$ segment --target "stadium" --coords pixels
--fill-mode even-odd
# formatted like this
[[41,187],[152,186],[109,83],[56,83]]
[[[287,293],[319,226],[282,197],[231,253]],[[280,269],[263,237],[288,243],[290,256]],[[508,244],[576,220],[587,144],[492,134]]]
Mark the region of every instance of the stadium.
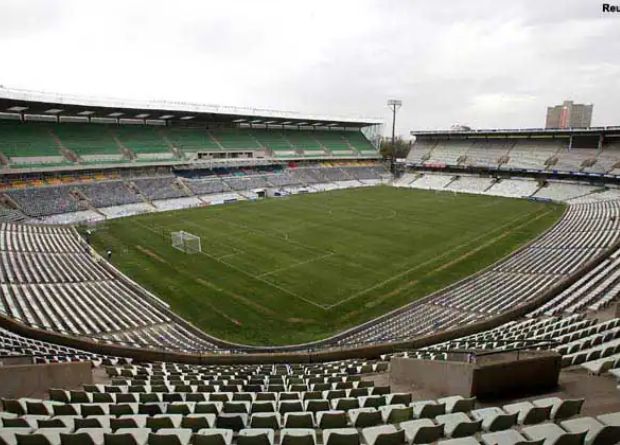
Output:
[[160,99],[149,100],[0,87],[0,445],[417,445],[613,445],[620,442],[620,126],[584,126],[422,130],[407,122],[411,140],[397,156],[394,107],[391,143],[384,118],[309,113]]

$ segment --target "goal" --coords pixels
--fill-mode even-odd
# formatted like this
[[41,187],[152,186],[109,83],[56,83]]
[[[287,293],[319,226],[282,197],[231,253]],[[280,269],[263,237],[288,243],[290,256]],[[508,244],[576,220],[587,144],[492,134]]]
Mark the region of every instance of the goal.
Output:
[[188,254],[201,253],[201,242],[200,237],[184,231],[178,231],[176,232],[171,232],[172,247],[181,251]]

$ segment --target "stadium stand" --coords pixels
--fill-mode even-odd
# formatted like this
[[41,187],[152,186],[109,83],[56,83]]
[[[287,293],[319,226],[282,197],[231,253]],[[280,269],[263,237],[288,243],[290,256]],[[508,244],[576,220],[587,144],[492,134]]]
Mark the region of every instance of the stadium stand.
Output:
[[[616,175],[616,167],[620,165],[620,159],[615,127],[588,130],[585,135],[577,131],[554,134],[544,130],[481,130],[457,132],[411,132],[416,136],[416,140],[406,160],[413,165],[430,167],[445,166],[464,168],[480,168],[505,171],[516,170],[604,175]],[[572,146],[573,137],[589,139],[584,146]]]
[[512,178],[508,179],[500,179],[495,182],[490,189],[486,189],[486,193],[498,196],[514,197],[519,198],[532,196],[540,187],[537,181],[530,179],[515,179]]
[[73,348],[43,341],[32,339],[15,334],[5,329],[0,328],[0,356],[7,357],[21,357],[26,356],[32,358],[33,363],[51,363],[85,361],[91,361],[94,367],[98,367],[102,365],[111,366],[121,363],[131,363],[133,359],[127,358],[111,357],[103,355],[99,355]]
[[30,326],[73,335],[88,336],[99,340],[134,345],[212,350],[217,348],[203,336],[177,323],[162,303],[142,292],[137,292],[132,285],[125,282],[101,264],[99,259],[90,255],[88,250],[73,229],[69,228],[3,224],[0,228],[0,250],[3,258],[0,277],[0,311],[5,314]]
[[456,177],[454,180],[444,187],[445,190],[456,191],[467,193],[475,193],[479,194],[484,192],[490,188],[493,185],[494,179],[490,178],[477,177],[471,176],[465,176],[461,177]]
[[542,187],[535,193],[532,196],[539,198],[561,201],[565,201],[587,195],[601,189],[594,186],[590,186],[576,183],[567,183],[553,182],[549,181],[546,185]]
[[98,163],[121,162],[126,160],[118,144],[114,139],[113,135],[107,126],[73,123],[68,123],[59,125],[48,125],[50,129],[59,139],[66,148],[73,151],[83,162],[92,163]]
[[143,178],[138,178],[131,181],[143,195],[152,200],[159,200],[184,197],[187,196],[186,192],[181,189],[174,176],[164,176],[166,177]]
[[0,120],[0,153],[8,166],[17,169],[26,167],[71,165],[76,162],[80,164],[122,164],[130,161],[145,162],[177,161],[197,156],[197,153],[220,153],[228,151],[264,152],[277,158],[316,158],[329,157],[333,154],[341,156],[363,156],[376,157],[378,151],[360,131],[259,129],[220,127],[211,128],[178,126],[162,127],[151,125],[106,124],[31,122],[21,122]]
[[[376,184],[386,180],[389,175],[384,166],[375,162],[356,162],[337,164],[315,164],[311,167],[298,167],[284,168],[278,165],[261,168],[216,168],[196,171],[190,176],[178,176],[169,171],[158,174],[146,174],[139,176],[129,176],[125,179],[95,178],[86,178],[69,183],[33,183],[31,187],[25,187],[20,183],[18,188],[6,187],[2,192],[19,207],[11,210],[13,215],[22,219],[26,218],[23,214],[37,218],[74,212],[76,217],[66,221],[92,220],[99,213],[114,217],[154,211],[168,207],[163,200],[186,198],[194,196],[206,197],[212,194],[252,191],[258,189],[292,189],[320,183],[340,183],[340,187]],[[171,208],[179,208],[180,203],[186,202],[188,206],[196,206],[196,199],[178,201]],[[52,222],[64,221],[57,216],[48,220]],[[153,201],[159,202],[153,207]]]
[[5,193],[18,204],[21,210],[28,215],[35,217],[60,213],[74,212],[79,210],[78,202],[75,198],[71,196],[72,187],[68,185],[62,186],[53,186],[34,188],[24,188],[6,191]]
[[13,165],[30,167],[38,165],[56,166],[64,164],[69,162],[62,154],[58,145],[47,125],[39,123],[25,123],[0,120],[0,153]]
[[[483,405],[474,398],[455,396],[418,400],[408,392],[393,392],[391,386],[378,386],[363,376],[385,371],[387,363],[380,361],[348,360],[313,364],[213,365],[188,365],[169,363],[136,364],[116,362],[105,367],[109,383],[84,385],[81,389],[68,390],[57,388],[49,389],[49,399],[3,399],[0,432],[0,438],[6,443],[25,443],[36,440],[63,445],[72,443],[201,444],[205,443],[238,444],[364,444],[368,445],[426,443],[454,444],[565,443],[583,445],[587,443],[609,445],[620,440],[619,413],[609,411],[593,416],[583,416],[584,398],[538,397],[526,402]],[[510,326],[511,333],[537,328],[551,333],[556,324],[544,326]]]
[[221,147],[213,138],[209,132],[199,128],[187,127],[169,127],[161,130],[165,138],[174,146],[182,150],[185,154],[189,154],[200,151],[220,151]]

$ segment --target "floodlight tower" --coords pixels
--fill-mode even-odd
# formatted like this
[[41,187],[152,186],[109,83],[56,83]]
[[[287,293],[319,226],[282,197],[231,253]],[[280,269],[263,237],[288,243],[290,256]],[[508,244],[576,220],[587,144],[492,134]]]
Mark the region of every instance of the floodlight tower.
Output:
[[387,105],[392,111],[392,137],[391,135],[392,150],[391,170],[394,174],[395,159],[396,157],[395,136],[395,125],[396,113],[398,109],[402,106],[402,100],[394,99],[388,99]]

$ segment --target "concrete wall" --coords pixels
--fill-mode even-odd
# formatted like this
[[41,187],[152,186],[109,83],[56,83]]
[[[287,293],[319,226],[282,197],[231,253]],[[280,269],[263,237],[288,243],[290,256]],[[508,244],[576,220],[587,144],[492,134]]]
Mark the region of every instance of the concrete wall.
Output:
[[2,356],[0,359],[0,366],[16,365],[20,365],[33,364],[33,356]]
[[473,370],[474,366],[465,362],[442,361],[436,360],[423,360],[403,358],[393,358],[390,363],[390,385],[413,385],[425,388],[435,392],[438,396],[457,395],[461,395],[465,397],[470,397],[472,389]]
[[37,364],[25,365],[12,365],[0,367],[0,397],[5,398],[34,397],[42,397],[50,388],[79,389],[85,384],[93,383],[91,362],[70,363]]
[[537,353],[529,352],[523,353],[519,360],[513,359],[500,360],[496,362],[476,366],[472,384],[472,393],[481,398],[491,398],[497,395],[507,396],[517,394],[542,392],[557,387],[561,365],[561,355],[549,351]]
[[460,395],[467,397],[475,396],[481,399],[510,395],[514,393],[532,393],[556,388],[561,367],[561,356],[553,351],[519,353],[518,358],[516,353],[497,354],[479,357],[476,363],[469,363],[465,361],[449,361],[396,358],[392,359],[390,367],[390,384],[399,385],[413,385],[433,391],[437,396]]

